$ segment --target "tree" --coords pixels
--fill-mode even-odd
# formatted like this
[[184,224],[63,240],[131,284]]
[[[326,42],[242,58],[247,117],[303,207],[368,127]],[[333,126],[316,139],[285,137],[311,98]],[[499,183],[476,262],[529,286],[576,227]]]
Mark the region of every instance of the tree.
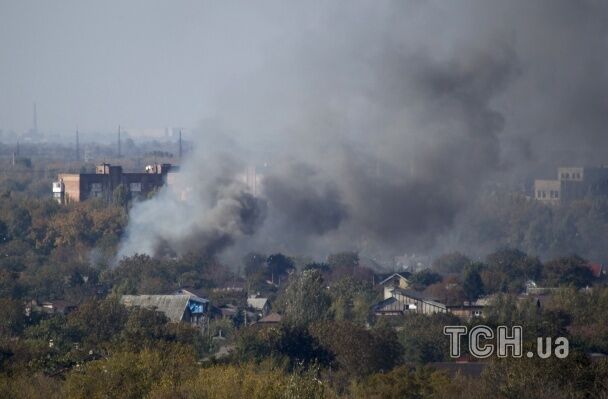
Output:
[[316,338],[312,336],[308,329],[303,326],[282,324],[276,327],[261,329],[253,327],[241,329],[237,335],[235,353],[237,359],[242,362],[251,362],[260,363],[268,359],[274,364],[279,365],[287,371],[294,371],[301,367],[305,369],[311,366],[328,366],[333,357],[325,348],[321,346]]
[[328,255],[327,262],[332,269],[341,268],[355,268],[359,266],[359,255],[355,252],[342,252],[340,253]]
[[99,345],[110,341],[122,331],[128,318],[128,313],[126,308],[116,300],[111,298],[100,301],[92,300],[80,306],[78,310],[68,316],[68,325],[73,328],[79,331],[84,341],[93,345]]
[[195,376],[198,368],[195,357],[185,348],[177,346],[168,346],[163,351],[151,350],[144,350],[138,353],[122,352],[117,353],[106,359],[88,362],[80,369],[76,369],[69,373],[66,379],[66,397],[92,398],[96,397],[139,398],[147,397],[149,392],[155,387],[165,387],[170,390],[176,390],[180,383]]
[[254,252],[250,252],[244,256],[242,262],[244,266],[244,273],[247,278],[259,272],[264,270],[266,267],[265,260],[268,258],[264,255],[259,253]]
[[468,257],[463,254],[459,252],[453,252],[448,254],[443,255],[435,260],[432,264],[432,269],[437,272],[446,274],[453,273],[461,273],[467,265],[471,263],[471,261]]
[[12,336],[20,334],[22,332],[25,325],[25,312],[23,304],[21,301],[14,300],[6,298],[2,298],[0,301],[0,335],[7,336]]
[[332,301],[330,311],[334,320],[347,320],[364,324],[367,320],[370,309],[376,296],[370,283],[359,280],[349,276],[334,282],[331,287],[330,294]]
[[442,361],[449,359],[449,342],[443,334],[443,328],[447,325],[461,325],[460,319],[454,315],[442,313],[432,315],[414,314],[408,315],[403,325],[403,329],[398,334],[399,340],[405,351],[405,359],[410,362],[423,363]]
[[5,222],[1,220],[0,221],[0,244],[4,243],[10,240],[10,237],[9,228]]
[[126,209],[131,199],[131,193],[127,187],[127,186],[123,184],[119,184],[113,191],[112,196],[112,202],[118,206],[122,207]]
[[388,398],[411,399],[448,397],[441,394],[446,393],[450,395],[449,397],[461,397],[455,394],[457,390],[456,384],[451,382],[449,376],[443,373],[420,367],[414,368],[407,366],[401,366],[387,373],[376,373],[353,385],[351,388],[352,397],[358,399],[375,398],[373,399]]
[[327,318],[331,300],[324,283],[320,272],[316,270],[306,270],[296,275],[293,275],[278,302],[284,313],[287,322],[298,325],[306,325],[313,321],[322,320]]
[[493,284],[501,291],[506,292],[506,291],[515,293],[520,292],[524,289],[524,285],[527,280],[535,280],[539,279],[541,273],[542,267],[540,260],[536,257],[532,257],[517,249],[505,248],[488,255],[486,260],[487,268],[483,272],[488,272],[493,276],[488,280],[492,280]]
[[545,264],[543,269],[544,281],[547,286],[573,285],[579,288],[590,285],[593,279],[593,275],[585,260],[578,256],[569,256],[555,259],[546,263]]
[[508,398],[529,397],[545,399],[560,397],[565,398],[603,397],[606,389],[605,383],[597,383],[598,379],[605,381],[607,373],[605,364],[594,365],[584,353],[571,351],[566,359],[559,359],[553,356],[546,359],[542,359],[536,356],[532,358],[514,358],[510,357],[492,362],[482,376],[482,392],[484,397],[501,397]]
[[364,327],[345,321],[333,321],[331,322],[317,322],[311,326],[311,334],[318,339],[319,343],[330,351],[335,357],[335,365],[349,378],[365,376],[375,372],[388,371],[400,362],[403,350],[394,331],[390,328],[381,328],[369,330]]
[[18,205],[12,212],[8,227],[10,236],[23,239],[27,237],[28,233],[31,226],[32,220],[30,212],[25,208]]
[[268,272],[269,276],[273,281],[277,281],[281,277],[287,275],[290,270],[294,269],[294,264],[293,260],[286,256],[280,253],[270,255],[267,259],[266,262],[268,266]]
[[441,276],[437,273],[434,272],[429,269],[424,270],[420,271],[413,274],[409,277],[410,282],[416,290],[423,290],[428,286],[439,282],[442,280]]
[[478,268],[469,266],[465,268],[464,272],[463,285],[463,289],[466,297],[469,302],[473,302],[477,300],[480,296],[484,294],[484,287],[483,282],[479,273]]

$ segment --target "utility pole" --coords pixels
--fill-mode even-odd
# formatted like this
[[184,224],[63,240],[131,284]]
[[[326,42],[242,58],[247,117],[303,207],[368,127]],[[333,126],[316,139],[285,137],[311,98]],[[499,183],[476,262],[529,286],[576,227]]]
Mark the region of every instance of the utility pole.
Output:
[[37,113],[37,107],[36,102],[34,102],[33,113],[33,130],[34,134],[37,134],[38,132]]
[[182,131],[180,128],[179,133],[179,158],[181,161],[183,153],[182,146]]
[[76,132],[76,149],[75,147],[76,155],[76,161],[79,161],[80,159],[79,139],[79,131],[77,127]]

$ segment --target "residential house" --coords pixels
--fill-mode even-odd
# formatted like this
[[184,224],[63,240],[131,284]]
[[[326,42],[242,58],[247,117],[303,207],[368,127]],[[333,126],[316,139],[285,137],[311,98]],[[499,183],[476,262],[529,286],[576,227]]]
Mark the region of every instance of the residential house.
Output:
[[252,295],[247,298],[247,306],[253,309],[258,312],[260,317],[263,317],[269,314],[270,308],[270,304],[268,298],[261,297],[258,295]]
[[121,299],[121,303],[128,307],[140,307],[155,310],[164,314],[172,322],[186,322],[202,328],[206,326],[208,321],[209,301],[205,299],[192,295],[185,294],[178,294],[176,295],[123,295]]
[[447,305],[430,298],[426,297],[420,292],[398,288],[393,288],[392,295],[398,302],[408,306],[408,309],[412,310],[416,313],[428,314],[441,313],[447,313],[448,311]]
[[32,312],[38,312],[52,314],[58,313],[66,315],[77,309],[77,305],[70,302],[64,300],[60,300],[44,301],[40,302],[36,300],[32,300],[26,304],[25,309],[26,316],[30,316]]
[[278,324],[282,321],[282,317],[279,313],[273,312],[264,317],[263,317],[256,322],[254,324],[259,327],[269,326],[273,326]]
[[394,297],[390,297],[381,301],[372,307],[373,313],[376,316],[403,316],[406,312],[415,310],[415,305],[404,304],[398,300]]
[[380,282],[379,285],[384,286],[384,299],[392,298],[392,291],[394,288],[407,289],[410,287],[410,283],[408,279],[401,274],[397,273],[393,273],[393,274],[389,276]]
[[427,315],[439,313],[452,313],[459,317],[468,320],[475,317],[483,317],[483,309],[488,303],[482,299],[472,303],[466,302],[459,304],[449,304],[430,297],[426,296],[421,292],[399,288],[393,288],[390,292],[391,296],[378,303],[371,308],[375,316],[400,316],[408,313],[427,314]]

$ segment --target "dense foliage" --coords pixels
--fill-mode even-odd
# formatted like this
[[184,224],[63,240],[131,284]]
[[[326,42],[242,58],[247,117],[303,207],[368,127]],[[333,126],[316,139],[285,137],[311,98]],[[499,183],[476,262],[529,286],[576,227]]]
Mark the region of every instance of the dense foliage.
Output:
[[[538,336],[569,337],[572,354],[566,359],[489,359],[481,376],[449,375],[438,366],[451,360],[444,325],[464,324],[471,328],[483,320],[462,320],[451,314],[375,317],[371,306],[383,299],[383,289],[376,283],[387,276],[365,266],[356,252],[335,253],[322,262],[279,254],[248,253],[240,265],[227,265],[202,254],[190,254],[173,258],[154,258],[143,254],[119,260],[114,258],[126,224],[131,200],[122,190],[116,191],[111,204],[95,201],[61,206],[45,197],[48,187],[42,178],[27,174],[20,178],[0,178],[0,397],[88,398],[103,397],[137,398],[191,397],[195,398],[286,397],[422,398],[469,397],[600,397],[607,393],[608,362],[589,359],[588,353],[608,353],[608,290],[603,277],[593,276],[588,261],[607,259],[606,248],[597,241],[606,235],[608,205],[601,199],[587,199],[559,208],[550,208],[517,196],[490,197],[476,217],[478,239],[489,255],[450,253],[436,259],[428,269],[406,274],[413,289],[451,305],[491,297],[483,323],[492,327],[523,325],[525,345],[532,348]],[[171,323],[164,314],[147,309],[126,308],[118,301],[122,294],[169,294],[183,287],[204,292],[215,307],[208,327],[203,331],[184,323]],[[257,317],[247,306],[247,295],[253,293],[269,298],[273,312],[279,312],[284,320],[268,326],[250,323]],[[32,307],[32,302],[63,301],[75,306],[73,311],[49,312]],[[529,287],[549,287],[550,298],[523,295]],[[462,351],[468,354],[468,343],[463,342]],[[234,311],[223,316],[220,308]]]

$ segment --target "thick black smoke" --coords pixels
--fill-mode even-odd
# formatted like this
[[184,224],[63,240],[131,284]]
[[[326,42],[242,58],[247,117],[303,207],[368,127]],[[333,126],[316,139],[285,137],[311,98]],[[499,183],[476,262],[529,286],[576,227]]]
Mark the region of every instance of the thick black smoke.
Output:
[[[176,252],[193,246],[192,242],[219,242],[214,251],[232,245],[233,252],[282,250],[315,255],[346,249],[389,255],[430,250],[455,227],[459,216],[474,206],[483,186],[491,182],[519,188],[519,183],[535,177],[552,177],[557,164],[592,164],[604,162],[608,122],[608,3],[596,1],[468,1],[456,2],[410,1],[380,2],[350,1],[301,3],[264,2],[260,5],[242,4],[243,16],[254,7],[251,19],[238,19],[242,25],[225,24],[228,31],[242,42],[255,59],[216,79],[225,83],[215,97],[216,109],[207,112],[215,125],[202,125],[194,160],[184,167],[185,186],[205,199],[219,177],[237,176],[246,164],[268,165],[259,169],[261,194],[252,204],[241,200],[248,190],[228,184],[227,192],[212,200],[207,199],[185,206],[171,202],[176,219],[169,228],[153,228],[168,200],[165,195],[136,207],[130,216],[129,241],[122,253],[148,252],[142,232],[156,231],[154,242],[168,242]],[[220,149],[243,161],[237,168],[233,162],[211,167],[209,154]],[[200,221],[191,227],[190,219]]]

